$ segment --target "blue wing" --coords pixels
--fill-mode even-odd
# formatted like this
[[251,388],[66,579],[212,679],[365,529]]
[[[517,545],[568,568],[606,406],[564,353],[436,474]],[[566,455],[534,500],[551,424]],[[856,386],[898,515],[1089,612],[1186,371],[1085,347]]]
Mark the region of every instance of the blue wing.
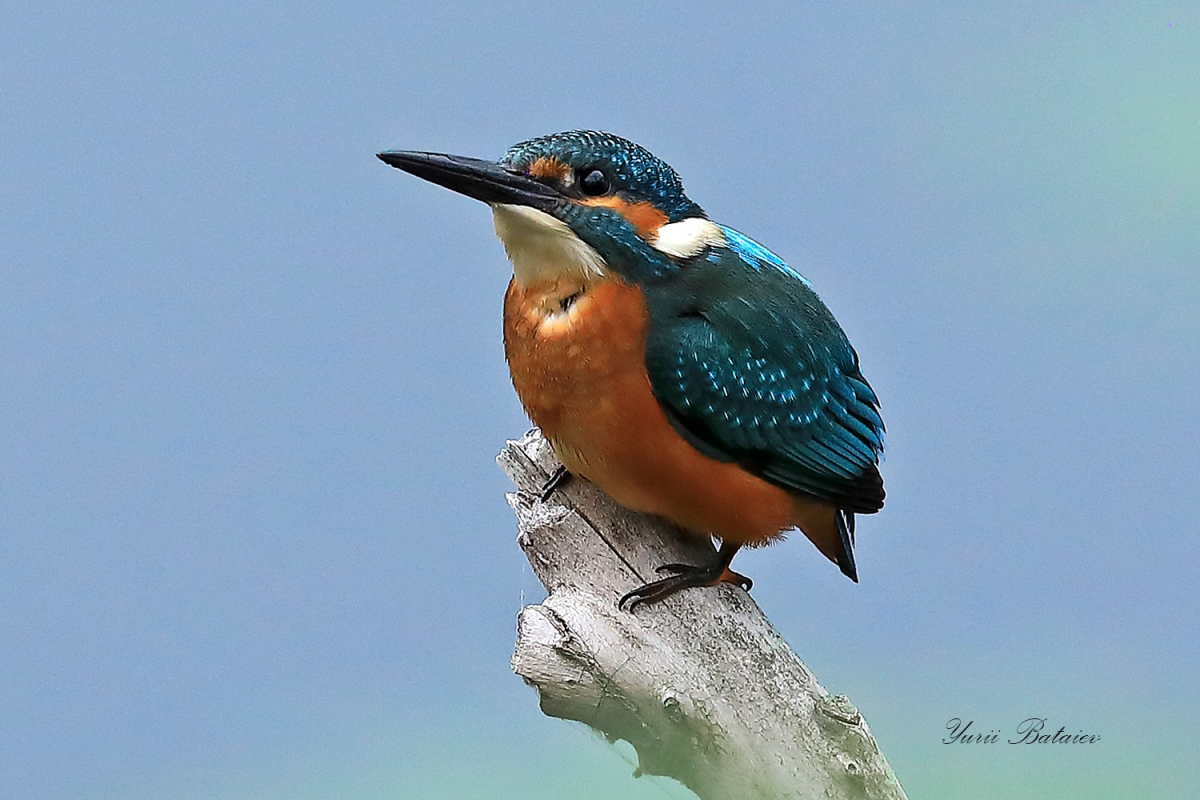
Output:
[[646,364],[654,394],[675,428],[697,448],[715,458],[733,462],[775,484],[819,498],[847,512],[872,513],[883,507],[883,483],[876,466],[883,447],[883,425],[876,395],[862,375],[857,356],[836,321],[805,280],[771,252],[739,233],[723,228],[728,246],[714,247],[664,280],[645,287],[651,318]]

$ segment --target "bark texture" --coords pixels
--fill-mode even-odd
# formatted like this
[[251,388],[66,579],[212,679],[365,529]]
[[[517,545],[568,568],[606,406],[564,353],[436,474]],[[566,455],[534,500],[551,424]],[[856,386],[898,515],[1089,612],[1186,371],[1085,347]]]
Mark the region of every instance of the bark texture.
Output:
[[518,540],[549,596],[543,603],[521,609],[512,668],[539,692],[541,708],[546,715],[583,722],[612,740],[627,739],[639,754],[638,772],[675,777],[704,800],[811,798],[900,800],[906,797],[859,712],[845,696],[830,696],[743,590],[729,585],[684,591],[660,603],[628,612],[617,609],[617,600],[630,589],[656,578],[655,568],[665,563],[709,563],[715,555],[712,545],[678,531],[664,521],[623,509],[590,482],[575,478],[542,503],[539,490],[559,462],[537,430],[509,444],[498,460],[518,488],[507,496],[520,524]]

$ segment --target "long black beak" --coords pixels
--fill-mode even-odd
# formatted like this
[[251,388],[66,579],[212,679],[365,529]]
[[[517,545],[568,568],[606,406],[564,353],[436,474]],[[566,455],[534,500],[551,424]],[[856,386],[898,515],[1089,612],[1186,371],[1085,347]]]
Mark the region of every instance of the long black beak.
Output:
[[549,211],[563,197],[556,189],[518,172],[512,172],[495,162],[480,159],[437,153],[409,151],[390,151],[377,154],[378,158],[389,165],[472,198],[491,204],[508,204],[529,206],[542,211]]

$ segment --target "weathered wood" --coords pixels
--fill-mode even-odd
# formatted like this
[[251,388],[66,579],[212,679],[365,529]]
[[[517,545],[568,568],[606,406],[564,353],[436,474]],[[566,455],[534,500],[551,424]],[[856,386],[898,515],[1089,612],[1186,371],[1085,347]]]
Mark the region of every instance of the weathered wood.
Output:
[[715,556],[711,545],[660,520],[623,509],[588,481],[573,479],[542,503],[538,491],[558,463],[549,445],[535,429],[500,453],[499,462],[519,488],[507,497],[518,518],[520,544],[549,595],[545,602],[521,609],[512,668],[539,691],[541,708],[547,715],[584,722],[613,741],[624,738],[638,751],[640,773],[675,777],[704,800],[811,798],[898,800],[906,797],[860,714],[845,696],[829,696],[745,592],[730,585],[686,591],[632,613],[616,608],[621,594],[656,577],[654,568],[667,562],[707,563]]

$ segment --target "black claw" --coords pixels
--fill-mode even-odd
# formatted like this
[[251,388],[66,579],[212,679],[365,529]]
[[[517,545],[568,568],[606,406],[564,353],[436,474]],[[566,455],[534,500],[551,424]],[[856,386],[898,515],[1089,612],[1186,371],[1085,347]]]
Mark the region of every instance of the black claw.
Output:
[[[711,585],[715,583],[719,572],[714,574],[712,568],[687,567],[687,571],[648,583],[625,594],[618,603],[618,609],[623,608],[628,602],[628,611],[633,612],[639,605],[656,603],[677,592],[687,588]],[[667,567],[676,565],[663,565]]]
[[555,490],[569,482],[573,475],[561,463],[551,474],[542,485],[539,494],[539,498],[541,502],[547,502],[553,494]]
[[675,563],[664,564],[656,569],[659,574],[676,573],[646,584],[623,595],[618,602],[618,608],[633,612],[639,605],[655,603],[685,588],[714,585],[720,582],[729,582],[740,586],[747,591],[752,587],[752,580],[727,568],[741,545],[723,542],[719,550],[715,563],[704,567]]
[[675,593],[687,588],[716,585],[721,582],[728,582],[741,587],[744,591],[749,591],[753,583],[748,577],[732,571],[726,572],[727,567],[723,562],[709,567],[698,567],[680,564],[666,564],[657,569],[658,573],[672,572],[676,574],[648,583],[623,595],[618,602],[618,609],[626,610],[632,613],[639,605],[656,603]]
[[618,609],[622,609],[632,613],[639,605],[655,603],[684,588],[688,588],[688,584],[679,581],[679,576],[672,577],[652,582],[631,591],[622,596],[618,603]]

